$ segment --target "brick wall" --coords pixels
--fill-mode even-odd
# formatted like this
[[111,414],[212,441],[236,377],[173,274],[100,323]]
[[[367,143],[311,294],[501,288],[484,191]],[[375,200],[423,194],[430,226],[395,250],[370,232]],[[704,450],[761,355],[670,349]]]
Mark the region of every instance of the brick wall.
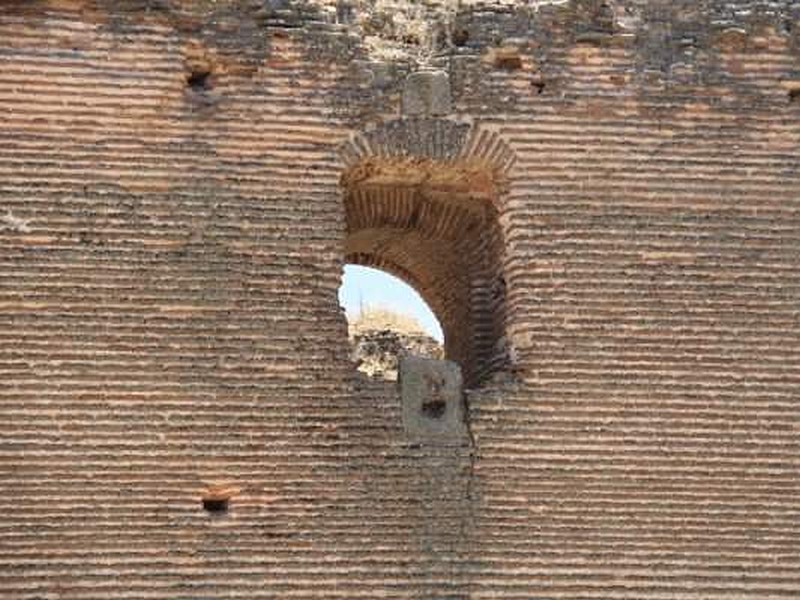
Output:
[[[457,447],[411,445],[402,434],[398,393],[392,385],[361,379],[348,362],[345,319],[336,302],[347,233],[341,190],[342,144],[395,118],[408,62],[376,62],[346,19],[304,3],[273,9],[266,3],[51,2],[9,2],[0,7],[0,506],[0,596],[10,598],[727,598],[794,598],[800,592],[798,468],[800,453],[800,210],[797,39],[792,9],[772,2],[615,4],[619,23],[608,28],[590,1],[535,8],[498,4],[465,7],[454,19],[468,39],[436,64],[450,73],[456,121],[497,137],[516,156],[499,206],[509,368],[469,393],[471,440]],[[201,509],[202,491],[214,483],[238,487],[228,515],[214,518]]]

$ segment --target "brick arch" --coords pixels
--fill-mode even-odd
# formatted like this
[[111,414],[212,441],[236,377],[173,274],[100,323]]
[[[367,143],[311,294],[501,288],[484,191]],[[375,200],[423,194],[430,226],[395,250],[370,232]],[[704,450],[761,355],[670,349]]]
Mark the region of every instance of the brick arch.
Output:
[[463,298],[469,294],[469,282],[460,275],[463,271],[463,265],[454,265],[452,255],[444,244],[435,240],[427,239],[418,232],[393,228],[362,229],[348,236],[344,260],[349,263],[378,268],[403,280],[416,290],[438,318],[445,336],[445,351],[447,356],[463,365],[470,360],[470,345],[458,328],[468,318]]
[[405,280],[419,292],[440,320],[444,332],[446,355],[461,364],[467,384],[475,384],[505,364],[505,285],[502,271],[503,245],[498,216],[503,208],[507,173],[513,163],[513,155],[500,137],[491,132],[477,130],[468,124],[441,119],[424,118],[395,120],[351,139],[340,151],[346,166],[341,178],[347,229],[345,261],[380,268]]

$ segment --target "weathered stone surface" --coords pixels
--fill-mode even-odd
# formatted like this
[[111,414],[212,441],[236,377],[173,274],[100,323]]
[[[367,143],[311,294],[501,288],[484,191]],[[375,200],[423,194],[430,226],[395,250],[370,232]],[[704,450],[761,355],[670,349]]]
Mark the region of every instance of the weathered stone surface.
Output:
[[458,365],[452,361],[440,360],[414,356],[404,356],[400,358],[399,383],[401,391],[403,423],[406,434],[410,439],[428,444],[441,444],[464,443],[467,438],[467,429],[465,407],[463,396],[461,371]]
[[452,110],[449,77],[444,71],[432,70],[421,70],[408,75],[403,91],[402,100],[402,114],[408,116],[443,116],[449,114]]

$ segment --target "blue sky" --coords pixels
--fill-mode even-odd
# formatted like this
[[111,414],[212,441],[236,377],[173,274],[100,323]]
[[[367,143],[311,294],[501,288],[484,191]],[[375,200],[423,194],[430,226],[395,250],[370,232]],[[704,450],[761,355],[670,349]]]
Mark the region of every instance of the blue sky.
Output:
[[427,305],[413,288],[397,278],[377,269],[347,264],[344,269],[343,283],[339,290],[339,303],[344,307],[349,319],[357,315],[361,308],[378,307],[386,308],[402,314],[413,316],[427,333],[442,343],[443,336],[438,320]]

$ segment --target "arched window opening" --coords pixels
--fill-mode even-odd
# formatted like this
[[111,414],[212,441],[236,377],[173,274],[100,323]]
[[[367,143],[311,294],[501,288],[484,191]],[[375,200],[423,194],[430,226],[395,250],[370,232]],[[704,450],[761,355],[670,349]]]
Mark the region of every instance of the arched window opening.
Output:
[[356,265],[345,265],[338,301],[347,314],[349,336],[352,347],[353,357],[360,371],[372,376],[393,380],[398,377],[399,357],[404,354],[440,359],[444,357],[443,333],[437,317],[417,291],[401,279],[382,270]]
[[444,336],[444,357],[461,365],[466,385],[474,385],[506,364],[505,330],[505,285],[502,273],[503,243],[498,219],[496,173],[483,163],[388,157],[371,157],[352,166],[343,173],[342,180],[347,228],[344,259],[347,263],[377,268],[399,277],[417,290],[440,320]]

